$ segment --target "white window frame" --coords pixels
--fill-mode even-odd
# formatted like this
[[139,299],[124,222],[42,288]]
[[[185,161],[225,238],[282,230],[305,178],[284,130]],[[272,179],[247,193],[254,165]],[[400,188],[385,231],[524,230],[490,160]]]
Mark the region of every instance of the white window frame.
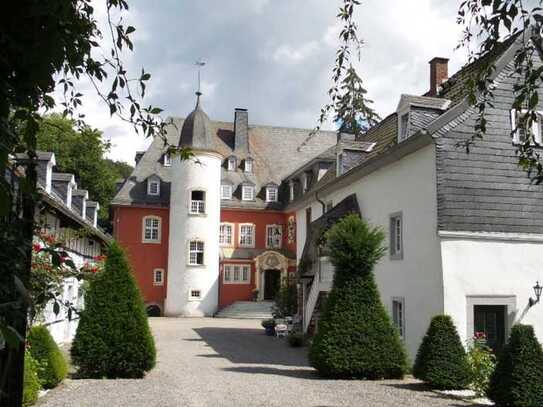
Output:
[[237,159],[234,157],[229,157],[227,160],[227,170],[230,171],[236,171],[237,167]]
[[403,216],[402,212],[396,212],[389,216],[389,241],[390,260],[402,260],[404,252],[404,242],[403,238],[404,232]]
[[[246,285],[251,283],[251,265],[246,263],[242,264],[226,263],[228,264],[223,264],[223,284],[241,284]],[[235,272],[236,267],[238,268],[238,272],[237,277]]]
[[171,165],[171,157],[169,153],[165,153],[163,157],[163,165],[166,167],[170,167]]
[[[193,288],[189,288],[188,295],[189,302],[190,301],[201,301],[202,299],[202,291],[201,289]],[[192,295],[196,292],[198,292],[198,296],[196,296]]]
[[[219,237],[219,245],[223,247],[229,247],[233,246],[234,240],[234,223],[223,222],[221,224],[220,222]],[[229,227],[230,229],[230,237],[229,241],[227,241],[223,238],[225,237],[221,229],[224,227]]]
[[[254,201],[255,199],[255,186],[246,184],[247,185],[242,185],[242,201]],[[245,192],[250,190],[251,191],[250,194],[251,199],[248,199],[248,197]]]
[[244,172],[249,173],[253,173],[254,160],[249,158],[246,158],[244,162]]
[[[203,240],[199,239],[192,239],[188,241],[187,250],[188,251],[187,258],[187,264],[190,266],[204,266],[205,264],[205,243]],[[197,262],[198,254],[201,253],[202,255],[202,262],[200,263]],[[192,257],[191,254],[196,254],[196,262],[192,261]],[[192,243],[196,243],[196,248],[194,249],[191,248]],[[198,246],[198,243],[199,244],[203,245],[202,246],[201,250]]]
[[[409,138],[410,124],[410,122],[409,109],[398,114],[398,142],[401,142]],[[404,117],[406,121],[403,123]],[[404,126],[405,123],[405,127]]]
[[[536,111],[537,120],[532,122],[533,142],[530,144],[534,145],[534,144],[539,146],[543,144],[542,130],[541,127],[543,123],[543,112]],[[526,115],[529,110],[523,109],[519,112],[514,109],[512,109],[510,113],[511,117],[511,123],[513,134],[513,145],[522,145],[523,143],[520,139],[520,129],[517,125],[517,113],[520,113],[520,115]]]
[[[147,194],[151,196],[159,196],[160,194],[160,180],[156,178],[151,178],[147,180]],[[156,185],[156,191],[153,191],[153,189],[152,185]]]
[[266,202],[277,202],[278,200],[278,187],[275,185],[268,185],[266,188]]
[[[239,247],[248,248],[254,248],[255,246],[255,228],[256,230],[255,224],[249,223],[243,223],[239,224]],[[242,232],[244,227],[250,227],[252,228],[252,232],[250,236],[250,240],[251,240],[249,243],[245,242],[244,244],[243,240],[247,237]]]
[[[189,191],[190,194],[189,199],[189,214],[192,215],[197,215],[201,216],[206,214],[206,196],[207,194],[205,190],[203,189],[202,189],[195,188]],[[205,199],[201,200],[193,200],[191,195],[195,192],[202,192]]]
[[[282,245],[282,240],[283,236],[282,225],[274,224],[270,225],[266,225],[266,248],[273,249],[281,249]],[[277,245],[273,244],[272,237],[269,232],[273,230],[279,230],[279,237],[280,235],[279,244]]]
[[[406,316],[405,309],[405,297],[392,297],[392,308],[391,313],[394,326],[397,328],[401,339],[405,341],[406,334],[405,327],[406,329],[405,316]],[[396,306],[398,303],[400,309],[398,314]]]
[[[142,243],[161,243],[161,233],[162,221],[161,217],[153,215],[149,215],[142,218]],[[158,220],[158,226],[153,225],[147,226],[147,220]],[[150,238],[146,238],[146,232],[147,228],[151,230],[150,234],[151,236]],[[153,230],[157,229],[157,237],[153,239]]]
[[[156,286],[163,286],[164,284],[164,269],[160,268],[157,268],[153,269],[153,285]],[[160,275],[160,278],[157,278],[158,275]]]
[[[233,185],[224,183],[225,184],[221,184],[221,200],[230,200],[232,199],[233,191]],[[228,193],[226,195],[225,192],[227,188]]]

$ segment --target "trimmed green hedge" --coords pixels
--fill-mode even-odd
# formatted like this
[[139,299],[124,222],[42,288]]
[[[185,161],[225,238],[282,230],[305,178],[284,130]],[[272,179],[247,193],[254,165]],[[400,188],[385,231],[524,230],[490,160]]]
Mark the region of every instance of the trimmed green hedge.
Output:
[[536,337],[532,326],[519,324],[512,327],[509,341],[499,355],[497,365],[490,382],[489,397],[498,407],[543,407],[543,352],[541,346]]
[[23,394],[23,406],[30,406],[36,402],[38,398],[39,392],[41,389],[41,384],[38,375],[38,364],[31,354],[27,350],[24,357],[24,371]]
[[55,388],[67,375],[68,369],[68,365],[61,351],[45,326],[35,326],[30,329],[28,337],[28,342],[30,346],[29,350],[32,356],[40,365],[40,369],[38,374],[41,382],[44,388]]
[[327,232],[326,237],[331,259],[336,269],[333,288],[328,297],[309,354],[310,362],[322,376],[334,378],[362,378],[369,379],[402,378],[407,366],[405,350],[399,336],[382,304],[372,271],[374,266],[384,253],[383,243],[384,235],[380,229],[371,227],[357,215],[348,215],[341,220]]
[[91,281],[85,297],[85,308],[82,313],[77,332],[72,345],[71,354],[80,376],[91,378],[140,378],[155,365],[156,352],[153,338],[150,331],[143,301],[124,252],[115,242],[109,247],[104,270]]
[[417,378],[424,381],[434,388],[439,389],[465,389],[470,384],[471,378],[471,373],[469,365],[467,361],[466,353],[458,334],[455,326],[450,316],[444,315],[440,315],[433,318],[426,334],[419,348],[413,370],[413,375]]

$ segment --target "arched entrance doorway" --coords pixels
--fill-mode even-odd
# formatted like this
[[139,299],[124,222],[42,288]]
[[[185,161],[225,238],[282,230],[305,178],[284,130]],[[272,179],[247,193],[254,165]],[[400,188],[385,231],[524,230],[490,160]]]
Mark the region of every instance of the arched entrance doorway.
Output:
[[258,290],[258,300],[273,300],[281,285],[282,280],[287,277],[288,265],[288,259],[280,253],[273,251],[266,251],[255,258],[256,274],[256,287]]

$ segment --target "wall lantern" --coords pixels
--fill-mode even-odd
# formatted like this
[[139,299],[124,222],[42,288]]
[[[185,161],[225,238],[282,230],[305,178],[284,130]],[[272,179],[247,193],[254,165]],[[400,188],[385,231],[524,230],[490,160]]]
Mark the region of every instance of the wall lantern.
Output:
[[530,307],[536,304],[540,301],[541,294],[543,290],[543,287],[539,285],[539,282],[537,281],[535,286],[533,287],[535,295],[536,298],[534,299],[530,297],[529,301],[529,305]]

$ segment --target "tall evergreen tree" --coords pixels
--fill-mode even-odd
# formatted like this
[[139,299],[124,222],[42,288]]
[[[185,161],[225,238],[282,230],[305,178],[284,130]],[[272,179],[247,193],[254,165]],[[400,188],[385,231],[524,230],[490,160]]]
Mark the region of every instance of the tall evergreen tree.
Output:
[[85,298],[85,305],[71,351],[73,361],[78,367],[80,376],[92,378],[138,378],[154,367],[156,354],[154,341],[150,331],[143,301],[124,252],[116,243],[112,243],[109,248],[104,271],[100,273],[90,282],[90,286]]
[[406,355],[398,333],[382,305],[372,270],[384,253],[383,243],[384,235],[380,229],[371,227],[357,215],[349,215],[341,220],[327,232],[326,238],[330,251],[330,256],[335,268],[334,284],[326,303],[309,355],[311,363],[322,376],[336,378],[364,378],[368,379],[401,378],[407,366]]

